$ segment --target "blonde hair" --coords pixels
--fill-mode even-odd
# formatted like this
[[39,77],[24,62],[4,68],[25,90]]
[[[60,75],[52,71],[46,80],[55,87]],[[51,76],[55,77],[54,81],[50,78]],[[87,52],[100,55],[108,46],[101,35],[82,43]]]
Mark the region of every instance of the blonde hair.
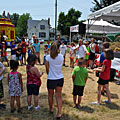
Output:
[[52,59],[55,59],[58,55],[58,47],[56,43],[53,43],[51,46],[50,51],[50,55]]

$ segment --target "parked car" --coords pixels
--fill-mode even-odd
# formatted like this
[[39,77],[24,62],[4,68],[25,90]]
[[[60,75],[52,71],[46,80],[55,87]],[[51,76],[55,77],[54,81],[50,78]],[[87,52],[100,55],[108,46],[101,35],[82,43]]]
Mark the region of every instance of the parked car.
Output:
[[40,38],[38,38],[39,43],[42,44],[46,41]]

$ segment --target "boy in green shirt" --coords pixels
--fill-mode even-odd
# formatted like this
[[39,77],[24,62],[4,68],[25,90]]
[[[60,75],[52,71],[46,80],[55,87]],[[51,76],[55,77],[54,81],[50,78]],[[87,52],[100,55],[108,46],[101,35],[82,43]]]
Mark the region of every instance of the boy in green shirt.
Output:
[[[73,95],[74,107],[80,108],[80,104],[82,99],[83,94],[85,85],[88,77],[88,71],[85,67],[84,69],[85,63],[86,61],[83,59],[79,59],[78,64],[79,65],[75,67],[72,73],[72,77],[74,86],[73,91]],[[78,104],[76,104],[76,101],[78,95]]]

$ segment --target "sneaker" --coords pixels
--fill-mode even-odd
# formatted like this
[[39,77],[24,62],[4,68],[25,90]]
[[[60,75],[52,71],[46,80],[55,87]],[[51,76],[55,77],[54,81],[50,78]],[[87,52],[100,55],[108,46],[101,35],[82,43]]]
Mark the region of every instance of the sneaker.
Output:
[[34,107],[36,111],[40,108],[39,104],[37,107]]
[[96,102],[91,102],[92,105],[100,105],[100,103]]
[[32,103],[29,107],[28,105],[28,109],[29,111],[32,107]]
[[112,102],[108,102],[107,100],[103,101],[107,104],[112,104]]

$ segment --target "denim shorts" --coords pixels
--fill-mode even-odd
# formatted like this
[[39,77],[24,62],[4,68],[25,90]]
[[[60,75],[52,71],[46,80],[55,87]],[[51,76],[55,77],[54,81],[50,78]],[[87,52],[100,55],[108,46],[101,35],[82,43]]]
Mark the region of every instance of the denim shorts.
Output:
[[18,57],[16,57],[17,62],[18,60],[22,60],[22,57],[20,56]]

